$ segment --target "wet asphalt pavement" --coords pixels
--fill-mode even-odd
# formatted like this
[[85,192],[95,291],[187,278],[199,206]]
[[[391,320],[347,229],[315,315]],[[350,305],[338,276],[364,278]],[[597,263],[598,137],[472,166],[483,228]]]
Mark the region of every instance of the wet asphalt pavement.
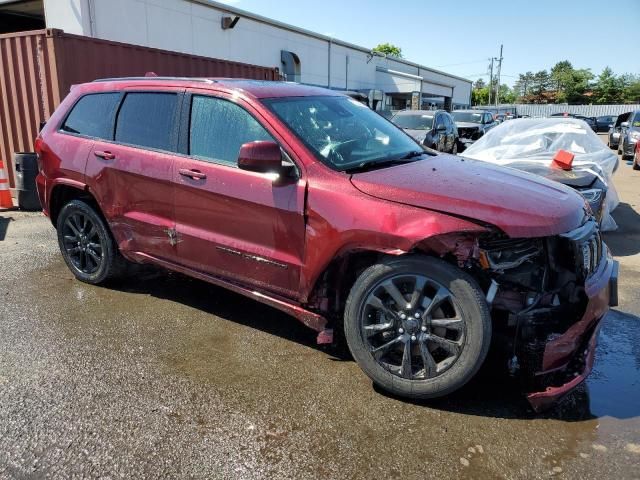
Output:
[[535,416],[509,380],[486,369],[459,393],[442,401],[414,404],[379,393],[353,361],[341,359],[315,345],[315,334],[285,315],[237,295],[179,275],[148,272],[111,288],[93,287],[74,280],[58,252],[53,227],[39,214],[0,211],[0,478],[140,477],[253,478],[576,478],[640,478],[640,220],[640,174],[621,164],[616,180],[622,203],[615,215],[621,230],[605,236],[620,264],[620,305],[604,321],[594,371],[586,384],[549,413]]

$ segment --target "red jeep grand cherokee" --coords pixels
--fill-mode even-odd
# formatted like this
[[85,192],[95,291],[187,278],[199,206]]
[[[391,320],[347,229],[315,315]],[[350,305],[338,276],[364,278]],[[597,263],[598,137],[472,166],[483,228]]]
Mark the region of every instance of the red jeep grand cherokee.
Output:
[[319,343],[331,343],[334,334],[344,337],[355,360],[374,382],[394,394],[412,398],[430,398],[445,395],[461,387],[480,369],[493,338],[512,373],[519,373],[534,408],[542,408],[583,380],[590,370],[599,323],[616,298],[617,268],[583,199],[571,189],[524,173],[426,150],[390,122],[356,101],[328,90],[285,83],[219,79],[153,78],[106,79],[74,87],[35,140],[41,168],[37,183],[42,206],[57,229],[62,256],[78,280],[98,284],[126,273],[130,262],[155,264],[225,287],[289,313],[317,332]]

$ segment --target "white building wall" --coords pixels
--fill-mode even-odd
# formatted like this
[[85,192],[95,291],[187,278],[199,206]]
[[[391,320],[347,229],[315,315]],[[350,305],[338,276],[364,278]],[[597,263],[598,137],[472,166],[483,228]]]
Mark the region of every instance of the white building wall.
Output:
[[421,83],[404,77],[376,71],[376,67],[382,67],[423,77],[422,88],[423,94],[453,96],[454,103],[468,104],[472,84],[447,75],[391,59],[376,57],[370,58],[367,52],[358,48],[334,43],[327,38],[318,38],[286,27],[242,16],[234,28],[225,30],[221,28],[221,17],[236,15],[218,8],[187,0],[44,0],[47,27],[99,38],[271,67],[281,68],[281,50],[293,51],[301,60],[301,83],[329,86],[329,48],[331,52],[331,88],[355,90],[378,89],[391,93],[419,91]]

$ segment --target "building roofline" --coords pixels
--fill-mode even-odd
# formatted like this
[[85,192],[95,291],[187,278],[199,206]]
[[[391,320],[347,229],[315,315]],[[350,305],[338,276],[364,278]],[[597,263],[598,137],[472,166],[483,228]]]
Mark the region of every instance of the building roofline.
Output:
[[[267,24],[293,32],[301,34],[328,42],[334,44],[357,50],[366,53],[370,53],[371,49],[315,32],[285,23],[244,10],[213,0],[189,0],[189,1],[213,8],[242,17],[245,17],[258,22]],[[400,58],[392,57],[386,57],[392,60],[406,65],[424,70],[473,84],[472,80],[457,76]]]

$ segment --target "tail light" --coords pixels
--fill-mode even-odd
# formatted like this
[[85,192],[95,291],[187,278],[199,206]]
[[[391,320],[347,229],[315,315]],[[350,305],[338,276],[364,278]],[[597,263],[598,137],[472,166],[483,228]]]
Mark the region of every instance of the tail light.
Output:
[[43,142],[41,137],[37,137],[35,141],[34,148],[36,153],[38,170],[41,172],[43,169],[41,151],[42,153],[42,144]]

